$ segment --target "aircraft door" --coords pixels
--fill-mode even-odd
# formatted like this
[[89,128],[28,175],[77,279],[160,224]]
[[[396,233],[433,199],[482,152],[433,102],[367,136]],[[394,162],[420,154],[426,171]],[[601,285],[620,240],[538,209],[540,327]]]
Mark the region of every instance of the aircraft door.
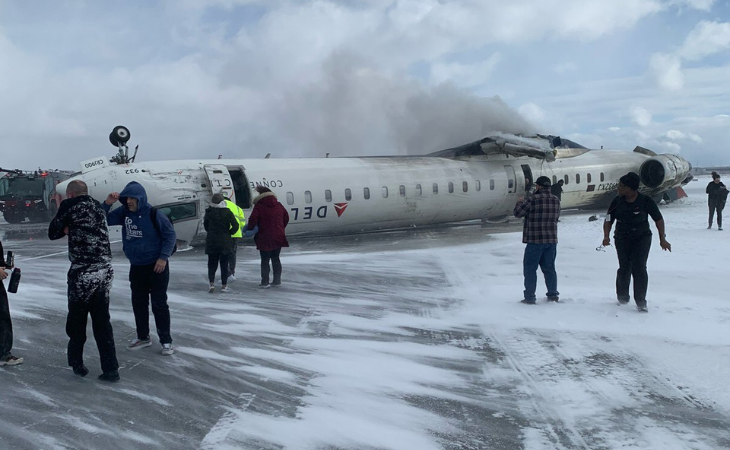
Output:
[[230,174],[225,165],[205,165],[204,169],[209,180],[212,194],[221,193],[235,203],[235,194],[234,185]]
[[516,176],[515,171],[513,167],[505,164],[504,168],[507,175],[508,189],[508,193],[511,194],[515,193],[517,190]]

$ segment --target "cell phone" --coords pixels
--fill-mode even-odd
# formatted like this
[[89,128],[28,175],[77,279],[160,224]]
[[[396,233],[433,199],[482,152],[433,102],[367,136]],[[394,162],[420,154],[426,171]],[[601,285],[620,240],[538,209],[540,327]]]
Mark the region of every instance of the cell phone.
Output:
[[9,251],[8,250],[6,260],[5,258],[6,267],[10,268],[14,267],[14,253],[11,251]]

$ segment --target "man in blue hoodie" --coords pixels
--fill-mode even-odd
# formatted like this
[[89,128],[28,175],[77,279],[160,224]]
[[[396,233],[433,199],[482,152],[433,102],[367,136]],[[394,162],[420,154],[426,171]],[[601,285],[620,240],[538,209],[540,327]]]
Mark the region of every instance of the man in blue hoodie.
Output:
[[[169,269],[168,260],[173,251],[176,241],[176,236],[173,226],[165,214],[156,210],[148,203],[146,192],[142,185],[134,181],[127,184],[121,193],[111,192],[102,206],[107,213],[108,226],[122,225],[123,250],[131,265],[129,277],[132,294],[132,304],[136,324],[137,338],[126,348],[134,350],[150,346],[149,325],[149,309],[150,302],[155,320],[157,332],[162,347],[162,354],[168,356],[173,354],[172,341],[170,333],[170,315],[167,300],[167,291],[169,280]],[[122,206],[110,212],[111,207],[118,199]]]

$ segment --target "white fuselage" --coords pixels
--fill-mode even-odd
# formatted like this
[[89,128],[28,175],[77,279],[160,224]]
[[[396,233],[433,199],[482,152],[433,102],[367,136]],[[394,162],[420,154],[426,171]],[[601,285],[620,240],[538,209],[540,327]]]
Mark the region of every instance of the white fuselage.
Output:
[[86,181],[91,196],[102,202],[110,192],[121,192],[129,181],[137,181],[145,187],[150,204],[164,210],[173,221],[180,241],[189,244],[198,242],[206,235],[201,225],[205,210],[213,193],[222,191],[245,208],[248,217],[257,184],[269,187],[290,213],[287,235],[353,233],[480,219],[497,219],[510,215],[518,197],[525,194],[525,170],[529,169],[533,180],[542,175],[568,181],[563,187],[562,208],[586,208],[603,206],[614,196],[618,178],[630,171],[638,172],[640,165],[650,157],[636,152],[590,151],[571,157],[559,158],[552,162],[526,157],[508,157],[504,155],[487,155],[447,158],[429,156],[417,157],[388,157],[156,161],[92,168],[74,178]]

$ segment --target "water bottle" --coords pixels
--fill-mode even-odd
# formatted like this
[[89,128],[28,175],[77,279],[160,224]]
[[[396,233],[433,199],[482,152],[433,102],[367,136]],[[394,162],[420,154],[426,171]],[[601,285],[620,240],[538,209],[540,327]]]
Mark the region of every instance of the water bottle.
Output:
[[6,264],[7,265],[5,266],[10,268],[14,266],[14,254],[12,251],[8,251],[7,254],[6,261],[5,259]]
[[12,273],[10,279],[8,287],[8,292],[13,293],[17,293],[18,288],[21,276],[21,271],[19,268],[15,268]]

